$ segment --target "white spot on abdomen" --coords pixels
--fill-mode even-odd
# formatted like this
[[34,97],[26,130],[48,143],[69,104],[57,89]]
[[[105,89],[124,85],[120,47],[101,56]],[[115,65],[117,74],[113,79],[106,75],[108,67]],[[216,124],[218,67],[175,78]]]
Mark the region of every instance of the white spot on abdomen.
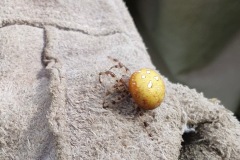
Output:
[[152,88],[152,81],[149,81],[148,86],[148,88]]

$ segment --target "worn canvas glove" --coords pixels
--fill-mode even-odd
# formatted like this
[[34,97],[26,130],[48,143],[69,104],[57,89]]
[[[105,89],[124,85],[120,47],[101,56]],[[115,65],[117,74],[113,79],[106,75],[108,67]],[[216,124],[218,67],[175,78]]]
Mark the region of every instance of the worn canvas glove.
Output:
[[[164,78],[166,89],[165,98],[161,106],[156,109],[138,114],[134,108],[134,103],[128,99],[109,108],[103,108],[102,104],[104,99],[106,89],[98,82],[99,72],[105,71],[115,64],[107,56],[116,58],[133,72],[141,68],[145,67],[154,69],[143,43],[122,0],[76,1],[55,0],[43,1],[26,1],[22,0],[16,1],[5,0],[0,2],[0,135],[0,159],[78,159],[204,159],[239,159],[240,151],[240,126],[235,117],[216,100],[209,100],[201,94],[180,84],[174,84]],[[120,72],[117,68],[115,72]]]

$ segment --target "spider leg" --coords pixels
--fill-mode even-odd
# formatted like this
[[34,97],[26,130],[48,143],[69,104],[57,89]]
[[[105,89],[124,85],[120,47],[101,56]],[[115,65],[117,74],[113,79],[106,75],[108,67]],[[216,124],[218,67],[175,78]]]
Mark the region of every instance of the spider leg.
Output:
[[120,69],[124,69],[124,71],[128,74],[130,74],[130,70],[120,62],[116,65],[113,66],[108,70],[112,70],[114,68]]
[[101,76],[106,75],[110,75],[111,77],[116,79],[117,82],[117,78],[116,75],[112,72],[108,70],[109,71],[104,72],[100,72],[99,75],[99,82],[102,84]]
[[123,81],[119,80],[117,80],[117,83],[107,90],[106,94],[104,98],[103,104],[103,108],[107,108],[107,106],[115,105],[116,104],[122,101],[127,98],[130,94],[129,95],[128,88],[127,89],[126,85]]
[[121,62],[119,60],[111,57],[112,56],[108,56],[106,57],[113,61],[119,63],[117,62]]
[[119,103],[125,99],[129,96],[128,92],[122,92],[120,95],[119,93],[114,95],[115,96],[111,95],[107,95],[104,99],[103,104],[103,108],[107,108],[115,105]]
[[113,85],[114,90],[117,92],[122,92],[126,90],[125,84],[122,80],[121,82],[121,78],[120,81],[119,79],[115,85]]
[[123,64],[118,60],[109,56],[107,57],[118,64],[115,65],[113,66],[108,70],[112,70],[113,68],[124,69],[125,72],[130,75],[130,70]]

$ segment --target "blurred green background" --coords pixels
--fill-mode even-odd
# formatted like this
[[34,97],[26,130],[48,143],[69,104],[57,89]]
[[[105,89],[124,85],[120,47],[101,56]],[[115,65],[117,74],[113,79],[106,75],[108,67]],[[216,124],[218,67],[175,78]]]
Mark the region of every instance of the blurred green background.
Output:
[[124,0],[127,6],[139,31],[143,38],[153,62],[161,73],[168,77],[170,81],[185,84],[192,88],[196,88],[198,92],[203,92],[206,97],[219,99],[224,106],[231,110],[240,118],[240,30],[240,0],[223,0],[201,1],[189,0],[185,1],[173,0]]

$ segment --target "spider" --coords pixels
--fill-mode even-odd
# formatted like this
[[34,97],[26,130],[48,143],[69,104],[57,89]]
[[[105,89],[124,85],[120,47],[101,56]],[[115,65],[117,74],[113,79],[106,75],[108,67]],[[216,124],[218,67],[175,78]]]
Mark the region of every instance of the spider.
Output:
[[[135,103],[141,108],[145,110],[150,110],[154,109],[160,105],[164,98],[165,94],[165,86],[163,81],[160,75],[155,71],[151,69],[144,68],[137,71],[131,74],[129,69],[118,60],[111,57],[107,57],[117,64],[113,66],[108,70],[104,72],[99,72],[99,82],[105,86],[107,90],[103,103],[103,109],[122,101],[128,97],[132,97]],[[110,76],[105,82],[109,82],[108,87],[106,84],[104,85],[103,80],[104,76],[106,78]],[[112,69],[117,69],[118,71],[122,70],[124,72],[118,72],[114,73]]]

